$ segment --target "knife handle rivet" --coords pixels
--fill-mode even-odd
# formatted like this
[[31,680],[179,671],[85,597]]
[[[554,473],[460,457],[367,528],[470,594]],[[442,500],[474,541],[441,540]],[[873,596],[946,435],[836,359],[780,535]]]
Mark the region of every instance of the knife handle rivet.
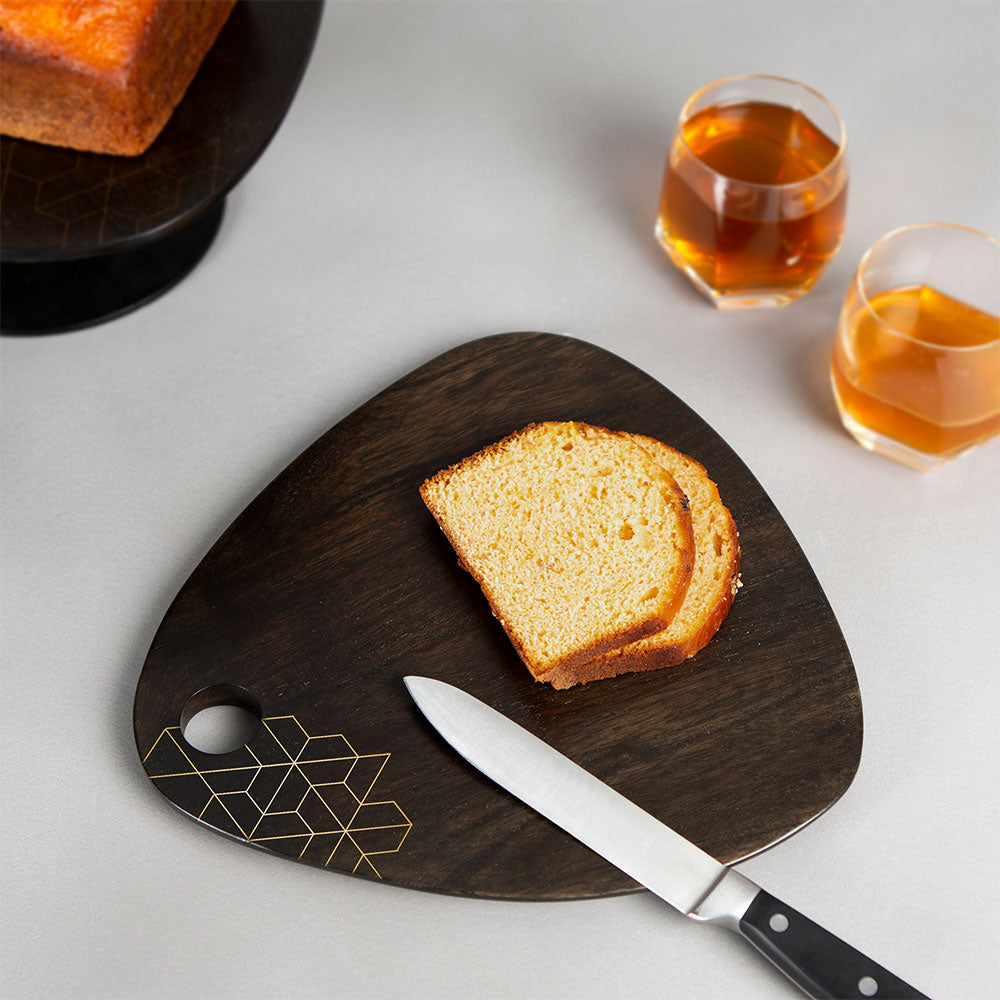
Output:
[[878,990],[878,982],[873,978],[869,976],[865,976],[860,979],[857,985],[860,993],[866,997],[874,997]]
[[769,920],[769,925],[772,930],[778,933],[786,931],[789,925],[788,918],[782,913],[774,913]]

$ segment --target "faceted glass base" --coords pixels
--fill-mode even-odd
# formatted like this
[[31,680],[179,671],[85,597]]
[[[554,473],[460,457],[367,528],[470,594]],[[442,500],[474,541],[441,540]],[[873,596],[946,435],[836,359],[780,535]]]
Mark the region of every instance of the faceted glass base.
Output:
[[671,244],[659,222],[656,228],[656,237],[676,267],[685,274],[696,288],[720,310],[734,310],[750,308],[772,308],[785,306],[802,297],[809,289],[814,281],[803,287],[774,289],[750,287],[738,290],[729,289],[720,291],[707,284],[685,259]]

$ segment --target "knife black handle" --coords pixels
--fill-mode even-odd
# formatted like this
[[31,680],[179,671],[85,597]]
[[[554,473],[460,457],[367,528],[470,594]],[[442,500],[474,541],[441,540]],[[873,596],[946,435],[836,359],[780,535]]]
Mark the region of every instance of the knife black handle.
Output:
[[762,889],[754,898],[739,924],[740,932],[763,954],[789,977],[810,997],[825,1000],[911,1000],[929,1000],[923,994],[846,943]]

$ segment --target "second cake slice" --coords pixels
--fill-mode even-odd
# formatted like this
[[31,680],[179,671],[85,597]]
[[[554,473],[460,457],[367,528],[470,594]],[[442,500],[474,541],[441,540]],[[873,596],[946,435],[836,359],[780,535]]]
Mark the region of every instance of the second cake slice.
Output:
[[695,562],[691,580],[684,600],[670,624],[660,632],[602,655],[580,672],[590,677],[607,677],[626,672],[657,669],[675,665],[694,655],[710,641],[727,615],[739,586],[740,554],[739,534],[731,513],[723,503],[716,485],[700,463],[662,442],[632,433],[631,440],[645,449],[655,461],[670,473],[688,498],[695,540]]

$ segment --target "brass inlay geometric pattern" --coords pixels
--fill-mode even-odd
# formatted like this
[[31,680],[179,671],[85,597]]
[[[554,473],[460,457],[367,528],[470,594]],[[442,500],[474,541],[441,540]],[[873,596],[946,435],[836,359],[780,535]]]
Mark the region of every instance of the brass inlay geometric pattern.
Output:
[[413,825],[395,801],[376,801],[369,796],[391,754],[358,754],[342,734],[310,736],[293,715],[264,718],[260,729],[248,745],[226,755],[228,767],[208,767],[213,757],[193,750],[180,738],[180,726],[165,727],[142,762],[152,780],[171,801],[201,821],[235,837],[311,863],[357,872],[361,867],[381,878],[371,858],[398,852]]
[[5,138],[0,187],[5,203],[17,203],[23,227],[30,215],[32,235],[44,244],[65,250],[107,246],[151,231],[227,186],[234,174],[223,167],[221,143],[216,137],[190,146],[159,153],[155,150],[139,159],[101,156]]

